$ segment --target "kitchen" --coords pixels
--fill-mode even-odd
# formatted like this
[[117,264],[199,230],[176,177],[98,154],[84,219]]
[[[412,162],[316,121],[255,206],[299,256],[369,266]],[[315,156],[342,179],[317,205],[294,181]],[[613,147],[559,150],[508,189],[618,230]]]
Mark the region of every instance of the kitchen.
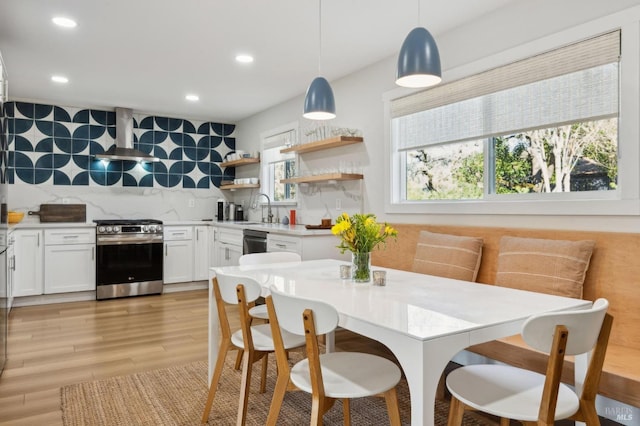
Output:
[[[48,132],[33,124],[26,131],[18,156],[13,183],[9,184],[9,209],[26,213],[39,210],[42,204],[86,205],[86,227],[95,228],[94,220],[148,219],[162,221],[164,241],[187,257],[205,237],[210,247],[215,238],[211,229],[234,231],[221,254],[209,248],[207,263],[239,255],[244,226],[229,223],[217,224],[218,199],[243,207],[243,219],[260,224],[268,208],[263,187],[220,190],[223,181],[258,178],[264,184],[262,162],[227,168],[220,166],[233,151],[261,152],[263,141],[292,129],[302,143],[305,132],[314,124],[301,118],[304,91],[317,72],[319,34],[306,28],[317,25],[316,5],[294,10],[288,15],[301,17],[293,21],[274,21],[274,25],[304,36],[304,47],[290,50],[302,56],[303,67],[285,78],[287,87],[269,103],[246,96],[230,96],[219,109],[207,110],[202,104],[210,104],[226,90],[218,85],[195,105],[180,102],[185,93],[212,85],[212,76],[185,84],[174,76],[162,74],[156,87],[149,72],[131,77],[133,88],[112,88],[109,94],[90,93],[84,98],[70,96],[72,86],[49,89],[34,85],[31,93],[21,81],[29,69],[42,68],[41,80],[46,81],[51,73],[67,72],[59,62],[53,69],[21,66],[23,55],[35,54],[9,45],[18,24],[9,22],[12,1],[0,5],[0,50],[9,75],[9,102],[22,103],[28,108],[42,105],[55,107],[44,118],[22,118],[50,122],[54,132],[64,123],[72,141],[70,150],[46,152]],[[298,155],[299,169],[313,173],[341,167],[338,162],[350,163],[364,178],[356,180],[334,181],[298,185],[296,202],[272,202],[273,218],[291,217],[290,210],[296,210],[297,228],[306,233],[305,225],[318,225],[327,218],[334,219],[342,212],[374,212],[382,222],[518,226],[636,232],[640,231],[636,214],[609,215],[600,210],[573,215],[561,212],[541,215],[509,212],[443,210],[438,207],[426,214],[409,206],[400,211],[391,203],[388,128],[383,97],[398,93],[393,80],[396,57],[402,39],[415,24],[415,1],[405,1],[387,17],[399,23],[385,42],[357,41],[366,45],[379,45],[380,55],[368,63],[347,60],[349,52],[338,54],[340,45],[351,51],[351,31],[338,33],[338,29],[355,25],[352,20],[367,19],[363,4],[355,2],[352,9],[341,12],[338,5],[325,0],[322,37],[322,70],[327,74],[336,95],[337,118],[330,123],[331,127],[357,129],[362,135],[362,143]],[[537,2],[533,11],[531,1],[495,2],[496,10],[475,10],[476,19],[457,22],[436,32],[438,11],[450,7],[443,3],[422,1],[423,21],[436,35],[445,73],[450,80],[463,76],[467,63],[490,69],[489,59],[503,63],[517,55],[513,49],[522,45],[527,53],[537,52],[536,41],[547,48],[564,39],[555,35],[569,29],[585,36],[637,18],[637,1],[607,2],[590,1],[587,8],[580,2]],[[72,137],[83,125],[101,127],[95,141],[104,152],[115,141],[115,107],[131,107],[137,127],[132,130],[139,141],[171,133],[163,143],[170,147],[194,148],[193,169],[185,168],[186,159],[170,159],[170,148],[158,166],[136,165],[128,171],[112,162],[98,170],[83,165],[97,148],[93,143],[75,150]],[[52,40],[71,46],[69,55],[89,49],[86,45],[76,45],[72,35],[48,27],[50,18],[38,2],[24,2],[29,7],[26,12],[40,17],[39,26],[48,28]],[[178,269],[186,263],[178,260],[174,271],[175,283],[164,285],[172,290],[206,289],[206,279],[192,268]],[[200,16],[195,5],[188,2],[181,13],[180,30],[209,26],[211,17]],[[247,66],[213,76],[223,81],[232,73],[242,77],[239,87],[258,79]],[[154,50],[144,69],[162,69],[166,51]],[[171,85],[171,99],[160,103],[155,97],[145,103],[138,100]],[[16,229],[41,229],[37,217],[26,214]],[[208,145],[210,162],[199,160],[199,141],[206,136]],[[279,63],[259,72],[272,78],[285,73]],[[263,23],[247,17],[256,30],[253,39],[269,31]],[[102,65],[115,78],[127,79],[110,61]],[[163,41],[184,63],[194,59],[181,56],[179,44]],[[78,17],[87,6],[61,1],[59,6],[78,10]],[[48,297],[42,295],[20,296],[31,303],[42,303]],[[280,52],[274,52],[270,61],[297,61]],[[190,234],[190,238],[168,237],[173,228]],[[204,32],[194,34],[212,44],[217,37]],[[44,62],[56,63],[52,55],[37,49]],[[149,22],[151,35],[162,33],[160,24]],[[165,122],[180,120],[180,130],[164,127]],[[88,75],[71,75],[72,85],[82,77],[97,85]],[[202,47],[194,42],[186,50],[195,55]],[[116,59],[131,64],[138,53]],[[96,296],[89,291],[74,294],[88,300]],[[70,161],[58,166],[59,154],[69,155]],[[112,35],[112,30],[104,29],[105,34],[126,39],[131,34]],[[93,116],[111,116],[103,125]],[[98,44],[103,49],[111,40],[106,36]],[[55,301],[69,301],[71,296],[55,296]],[[637,163],[637,150],[631,149],[630,158]],[[348,64],[353,68],[341,69],[334,62]],[[255,15],[266,15],[267,10],[257,9]],[[149,35],[141,43],[154,44]],[[327,236],[326,230],[308,231]],[[486,30],[501,27],[501,34]],[[229,51],[216,43],[219,52]],[[298,238],[284,231],[279,235]],[[262,90],[251,83],[251,91]],[[18,108],[13,113],[26,117]],[[266,58],[256,58],[256,65]],[[44,141],[40,151],[35,146]],[[200,134],[203,125],[209,129]],[[246,47],[252,40],[243,40]]]

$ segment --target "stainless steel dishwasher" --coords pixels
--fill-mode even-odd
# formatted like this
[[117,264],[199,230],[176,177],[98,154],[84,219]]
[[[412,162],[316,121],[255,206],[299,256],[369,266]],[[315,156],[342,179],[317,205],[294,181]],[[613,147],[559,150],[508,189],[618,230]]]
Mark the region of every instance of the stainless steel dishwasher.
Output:
[[264,231],[260,231],[249,229],[243,229],[243,254],[258,253],[263,253],[267,252],[267,236],[268,232]]

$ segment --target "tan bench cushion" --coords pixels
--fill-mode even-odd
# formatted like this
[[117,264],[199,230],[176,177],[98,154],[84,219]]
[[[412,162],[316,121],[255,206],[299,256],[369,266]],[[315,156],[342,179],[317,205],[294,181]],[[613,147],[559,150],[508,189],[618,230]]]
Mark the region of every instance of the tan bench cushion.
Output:
[[505,236],[501,238],[495,284],[502,286],[575,298],[582,298],[584,281],[595,242],[591,240],[573,241],[526,238]]
[[483,241],[481,238],[452,235],[421,231],[418,239],[413,266],[413,271],[426,274],[475,282],[481,259]]

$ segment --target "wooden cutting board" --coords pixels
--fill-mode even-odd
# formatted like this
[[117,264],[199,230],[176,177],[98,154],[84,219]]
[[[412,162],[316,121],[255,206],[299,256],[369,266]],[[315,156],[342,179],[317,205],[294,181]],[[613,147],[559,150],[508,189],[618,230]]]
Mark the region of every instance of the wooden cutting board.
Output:
[[28,215],[38,215],[40,219],[40,222],[86,222],[86,204],[40,204],[40,211],[29,211]]

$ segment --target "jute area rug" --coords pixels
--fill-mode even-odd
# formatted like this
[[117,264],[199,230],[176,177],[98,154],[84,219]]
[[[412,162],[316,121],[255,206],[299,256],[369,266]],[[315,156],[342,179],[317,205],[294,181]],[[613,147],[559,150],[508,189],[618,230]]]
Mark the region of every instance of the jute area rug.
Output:
[[[128,426],[137,425],[199,425],[208,391],[206,362],[196,362],[190,364],[95,381],[65,386],[61,390],[61,403],[63,424],[67,426],[116,425]],[[228,357],[207,425],[235,425],[236,421],[241,373],[231,368],[236,355],[232,352]],[[247,425],[263,425],[266,421],[276,376],[275,362],[270,358],[266,393],[258,394],[260,363],[254,365],[247,420]],[[382,398],[362,398],[351,401],[352,425],[389,425],[385,402]],[[287,392],[279,418],[279,425],[309,425],[311,402],[310,396],[303,392]],[[398,393],[402,424],[410,424],[410,403],[407,382],[403,379],[399,385]],[[342,425],[342,406],[339,400],[324,417],[325,425]],[[467,413],[464,422],[465,426],[495,426],[495,423],[475,413]],[[437,425],[446,425],[449,403],[437,400],[435,407]]]

